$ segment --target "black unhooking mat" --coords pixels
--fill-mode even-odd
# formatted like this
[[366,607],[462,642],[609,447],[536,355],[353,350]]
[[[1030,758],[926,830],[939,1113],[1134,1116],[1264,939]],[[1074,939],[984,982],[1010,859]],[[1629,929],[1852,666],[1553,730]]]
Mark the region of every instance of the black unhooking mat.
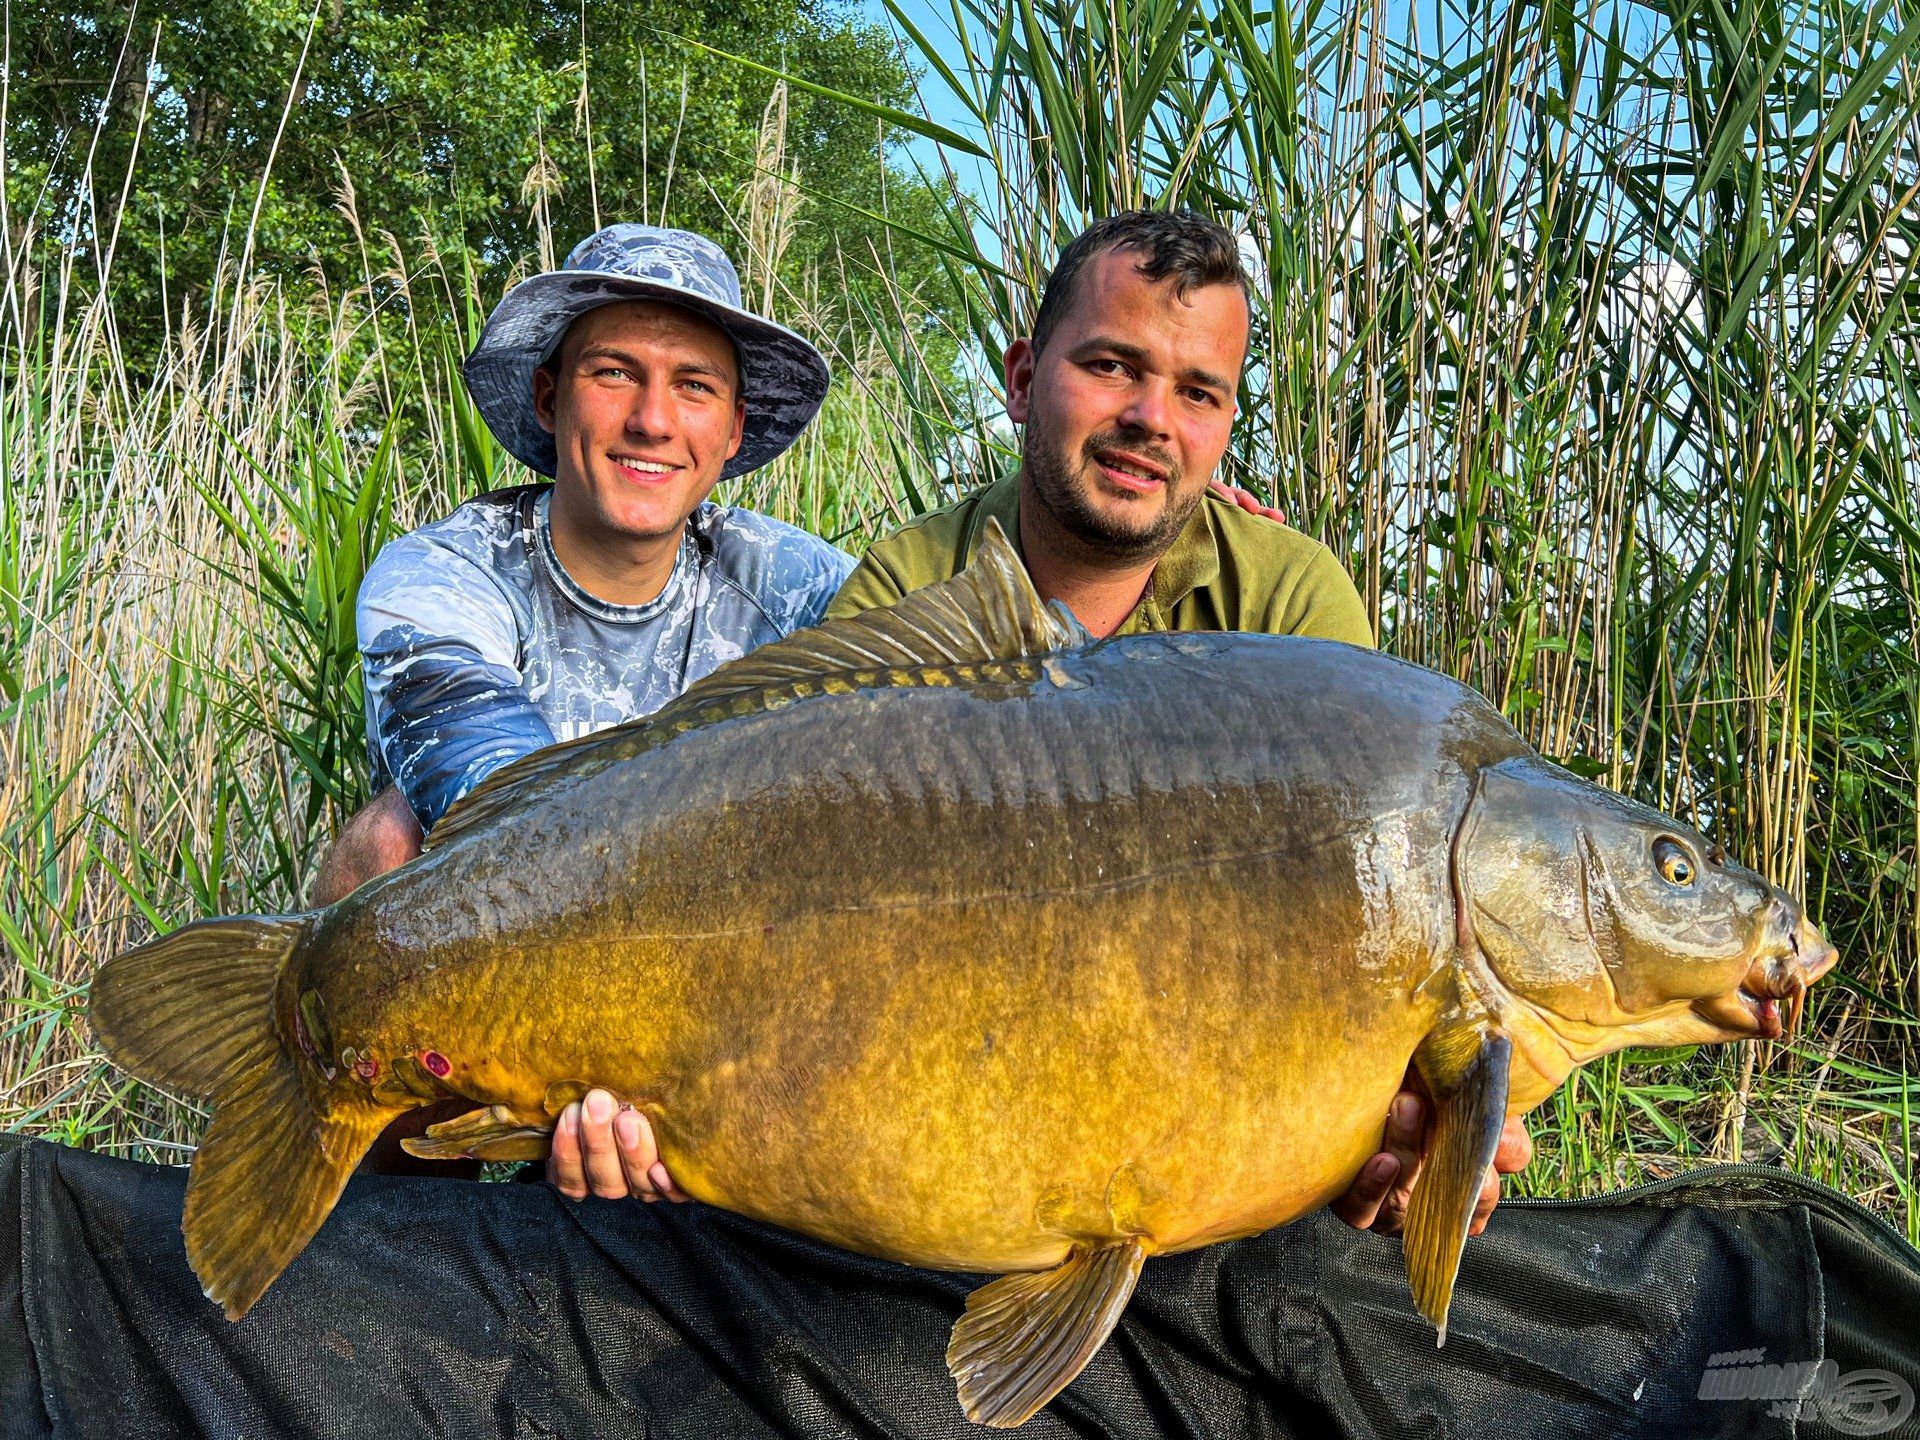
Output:
[[[704,1207],[566,1201],[544,1186],[360,1177],[314,1241],[241,1324],[227,1323],[187,1271],[178,1226],[185,1173],[32,1142],[0,1156],[0,1424],[6,1435],[140,1440],[186,1437],[554,1436],[718,1440],[739,1436],[969,1437],[986,1433],[962,1419],[942,1363],[949,1328],[977,1280],[870,1261]],[[1912,1391],[1920,1381],[1920,1254],[1853,1202],[1775,1171],[1728,1167],[1586,1203],[1502,1204],[1486,1237],[1469,1243],[1444,1350],[1410,1306],[1398,1242],[1355,1232],[1322,1213],[1261,1237],[1150,1261],[1120,1328],[1079,1379],[1020,1433],[1028,1437],[1320,1437],[1916,1435]]]

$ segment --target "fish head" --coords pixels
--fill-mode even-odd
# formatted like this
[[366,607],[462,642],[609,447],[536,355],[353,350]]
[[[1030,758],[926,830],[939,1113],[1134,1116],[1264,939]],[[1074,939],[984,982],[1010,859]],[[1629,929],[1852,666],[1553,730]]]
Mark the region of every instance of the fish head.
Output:
[[1610,1032],[1604,1050],[1634,1043],[1695,1043],[1782,1035],[1797,1023],[1808,987],[1829,970],[1838,956],[1790,895],[1738,863],[1697,830],[1538,759],[1524,756],[1483,769],[1455,846],[1455,878],[1461,924],[1503,988],[1522,998],[1582,1051],[1595,1051],[1595,1031]]

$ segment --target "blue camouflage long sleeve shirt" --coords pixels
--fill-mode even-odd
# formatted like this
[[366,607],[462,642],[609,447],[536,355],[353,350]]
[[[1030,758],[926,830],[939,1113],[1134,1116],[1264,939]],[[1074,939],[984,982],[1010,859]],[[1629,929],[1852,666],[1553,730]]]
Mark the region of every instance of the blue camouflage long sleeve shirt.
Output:
[[377,787],[395,782],[425,829],[493,770],[531,751],[654,712],[724,662],[819,620],[855,561],[822,539],[754,512],[706,503],[690,518],[672,576],[657,599],[643,606],[612,605],[589,594],[566,573],[553,549],[547,516],[551,486],[543,483],[482,497],[382,547],[360,588],[356,619],[365,677],[367,739]]

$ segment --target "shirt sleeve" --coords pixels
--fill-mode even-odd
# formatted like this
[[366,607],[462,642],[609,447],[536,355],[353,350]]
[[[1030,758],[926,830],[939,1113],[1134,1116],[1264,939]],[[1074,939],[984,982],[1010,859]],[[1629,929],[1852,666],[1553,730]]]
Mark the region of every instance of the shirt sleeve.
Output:
[[1291,634],[1333,640],[1373,649],[1375,642],[1364,604],[1349,574],[1330,550],[1322,547],[1300,582],[1287,595],[1269,629],[1275,634]]
[[816,541],[808,548],[795,567],[797,572],[789,586],[792,598],[785,632],[817,625],[829,616],[830,604],[856,567],[852,556],[823,541]]
[[430,541],[404,536],[383,548],[359,590],[356,619],[367,696],[368,738],[376,769],[392,776],[425,830],[429,830],[453,803],[501,765],[554,743],[553,733],[525,693],[519,663],[518,626],[511,606],[482,566]]
[[845,618],[867,610],[892,605],[905,596],[908,590],[886,565],[882,547],[887,543],[883,540],[868,552],[840,587],[826,608],[825,618],[829,620]]

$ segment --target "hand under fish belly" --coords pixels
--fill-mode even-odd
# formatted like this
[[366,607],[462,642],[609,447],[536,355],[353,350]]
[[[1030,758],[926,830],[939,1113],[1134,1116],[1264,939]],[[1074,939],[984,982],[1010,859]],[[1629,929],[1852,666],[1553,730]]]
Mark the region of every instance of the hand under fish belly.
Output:
[[1411,1062],[1435,1106],[1431,1141],[1405,1223],[1411,1299],[1444,1335],[1453,1278],[1503,1123],[1547,1097],[1574,1067],[1626,1045],[1700,1043],[1780,1034],[1835,956],[1795,903],[1688,827],[1548,765],[1472,690],[1418,667],[1330,642],[1243,635],[1157,635],[1088,644],[1043,607],[997,531],[963,575],[883,609],[789,637],[720,670],[654,717],[542,752],[503,770],[446,815],[421,857],[320,912],[200,921],[104,965],[89,1010],[106,1052],[139,1077],[213,1103],[182,1217],[189,1257],[209,1296],[240,1317],[324,1222],[361,1153],[398,1114],[455,1095],[480,1107],[407,1143],[415,1154],[534,1158],[588,1088],[602,1085],[646,1115],[664,1165],[689,1195],[849,1247],[915,1264],[1009,1272],[971,1296],[947,1355],[966,1414],[991,1426],[1019,1425],[1072,1379],[1116,1324],[1146,1258],[1281,1224],[1338,1196],[1380,1142],[1381,1118]]

